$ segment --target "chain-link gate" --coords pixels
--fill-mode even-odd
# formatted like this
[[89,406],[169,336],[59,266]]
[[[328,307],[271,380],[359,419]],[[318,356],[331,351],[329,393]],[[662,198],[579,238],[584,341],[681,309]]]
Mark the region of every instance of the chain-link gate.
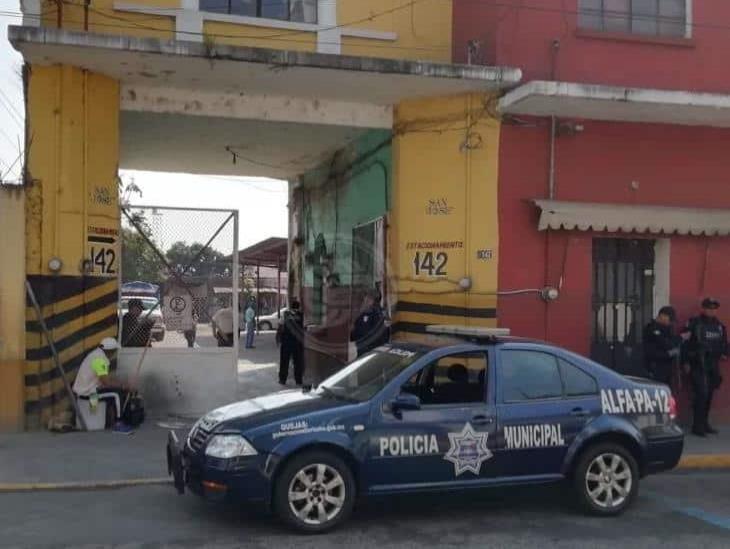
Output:
[[205,347],[237,347],[240,323],[239,316],[240,305],[238,277],[237,230],[237,211],[185,208],[142,206],[127,206],[122,208],[122,246],[120,324],[119,336],[122,347],[196,348]]

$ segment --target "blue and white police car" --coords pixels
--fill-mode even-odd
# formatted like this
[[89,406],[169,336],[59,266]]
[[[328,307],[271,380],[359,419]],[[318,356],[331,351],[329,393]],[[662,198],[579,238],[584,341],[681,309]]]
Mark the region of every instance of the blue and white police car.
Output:
[[375,349],[311,389],[285,391],[233,404],[208,413],[195,424],[184,442],[170,432],[167,448],[168,466],[180,494],[187,489],[212,500],[260,502],[272,508],[285,522],[304,532],[321,532],[337,526],[350,516],[357,497],[424,491],[466,490],[488,487],[568,481],[585,510],[600,515],[617,515],[634,501],[642,476],[674,468],[681,456],[685,436],[675,422],[675,404],[668,387],[645,379],[625,377],[585,358],[549,344],[507,337],[503,331],[430,325],[428,331],[440,334],[434,344],[394,343]]

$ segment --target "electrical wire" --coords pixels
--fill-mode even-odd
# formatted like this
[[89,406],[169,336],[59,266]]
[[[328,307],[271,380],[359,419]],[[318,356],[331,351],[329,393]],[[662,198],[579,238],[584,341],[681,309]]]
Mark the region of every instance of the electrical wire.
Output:
[[8,112],[15,121],[23,128],[23,118],[15,107],[12,102],[0,87],[0,103]]

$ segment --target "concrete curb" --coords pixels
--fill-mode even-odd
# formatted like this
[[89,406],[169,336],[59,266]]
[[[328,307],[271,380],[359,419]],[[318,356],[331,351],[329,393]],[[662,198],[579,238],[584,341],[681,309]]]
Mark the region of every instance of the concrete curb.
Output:
[[131,479],[102,481],[90,481],[59,483],[0,483],[0,493],[27,492],[50,491],[97,490],[142,486],[151,486],[172,484],[172,479],[168,477],[154,478]]
[[730,469],[730,454],[690,454],[682,457],[676,468],[680,470],[718,469]]
[[[115,489],[129,487],[169,485],[174,481],[168,477],[160,477],[158,478],[147,478],[101,481],[90,481],[59,483],[0,483],[0,493],[15,493],[49,491],[71,491]],[[699,470],[730,469],[730,454],[691,454],[682,457],[675,470]]]

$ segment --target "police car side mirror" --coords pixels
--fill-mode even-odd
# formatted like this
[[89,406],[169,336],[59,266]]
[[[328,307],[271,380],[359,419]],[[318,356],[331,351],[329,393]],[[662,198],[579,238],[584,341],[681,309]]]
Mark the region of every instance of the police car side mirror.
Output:
[[404,410],[419,410],[421,407],[421,402],[419,397],[411,393],[403,392],[398,395],[391,403],[391,409],[394,414]]

